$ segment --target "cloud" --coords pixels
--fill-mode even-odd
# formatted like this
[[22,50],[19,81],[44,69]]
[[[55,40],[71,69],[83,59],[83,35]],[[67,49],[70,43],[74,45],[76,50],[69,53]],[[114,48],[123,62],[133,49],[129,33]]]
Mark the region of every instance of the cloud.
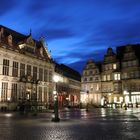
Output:
[[112,47],[115,49],[116,46],[123,45],[131,43],[135,44],[140,42],[140,27],[139,29],[140,21],[140,7],[139,9],[140,1],[138,0],[133,1],[131,0],[107,0],[109,1],[101,0],[83,0],[77,1],[73,0],[69,1],[59,0],[26,0],[22,1],[16,0],[1,0],[0,10],[1,20],[1,24],[2,24],[22,33],[28,34],[31,27],[34,39],[37,39],[42,35],[44,36],[47,42],[49,47],[52,51],[53,58],[59,61],[60,63],[63,62],[77,69],[82,69],[84,63],[87,59],[92,58],[96,60],[102,60],[107,48]]
[[66,38],[74,37],[75,34],[71,31],[68,29],[46,29],[46,32],[44,32],[48,34],[47,35],[48,40],[52,40]]

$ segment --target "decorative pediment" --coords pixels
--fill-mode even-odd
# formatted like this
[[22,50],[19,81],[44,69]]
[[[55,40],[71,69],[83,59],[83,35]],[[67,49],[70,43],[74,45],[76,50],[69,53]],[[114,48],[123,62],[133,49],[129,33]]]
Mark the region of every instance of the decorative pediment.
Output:
[[107,53],[107,55],[112,55],[113,53],[113,52],[112,48],[108,48]]
[[32,36],[29,36],[26,41],[27,44],[31,46],[36,46],[36,44],[34,40],[33,41]]

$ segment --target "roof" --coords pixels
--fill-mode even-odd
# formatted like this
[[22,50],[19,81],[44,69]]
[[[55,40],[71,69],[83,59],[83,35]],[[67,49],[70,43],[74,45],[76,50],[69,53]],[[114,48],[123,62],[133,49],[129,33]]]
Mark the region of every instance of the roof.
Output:
[[[31,34],[29,35],[25,35],[17,32],[2,25],[0,25],[0,34],[1,32],[0,41],[0,47],[2,46],[6,46],[6,49],[14,50],[12,51],[18,50],[18,52],[26,55],[30,54],[30,56],[34,57],[48,61],[52,62],[51,61],[51,57],[50,59],[45,49],[45,47],[42,42],[34,39],[33,40]],[[8,40],[8,36],[11,35],[12,37],[12,45],[9,45]],[[34,51],[32,52],[28,51],[27,46],[32,47]],[[18,46],[22,44],[25,44],[25,47],[21,49],[21,48]],[[29,41],[29,40],[33,42],[31,44]],[[2,31],[3,28],[3,33]]]
[[79,81],[81,81],[81,77],[80,73],[69,67],[63,64],[61,64],[55,63],[55,72],[56,72],[65,76],[72,79]]
[[140,60],[140,44],[127,44],[129,45],[121,46],[117,47],[117,57],[120,59],[122,59],[125,52],[126,52],[126,48],[127,46],[131,46],[132,49],[135,53],[138,59]]

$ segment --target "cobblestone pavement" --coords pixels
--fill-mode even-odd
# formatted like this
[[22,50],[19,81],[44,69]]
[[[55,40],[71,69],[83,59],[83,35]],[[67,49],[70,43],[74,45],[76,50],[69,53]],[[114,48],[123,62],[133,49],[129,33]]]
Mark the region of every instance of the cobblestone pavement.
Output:
[[60,111],[60,115],[61,121],[58,123],[51,122],[52,113],[51,112],[45,113],[41,113],[36,116],[32,116],[31,114],[25,115],[21,115],[17,113],[0,113],[0,140],[140,140],[140,109],[130,109],[126,110],[120,109],[115,110],[111,109],[94,109],[87,112],[84,110],[80,110],[76,109],[78,110],[66,110]]

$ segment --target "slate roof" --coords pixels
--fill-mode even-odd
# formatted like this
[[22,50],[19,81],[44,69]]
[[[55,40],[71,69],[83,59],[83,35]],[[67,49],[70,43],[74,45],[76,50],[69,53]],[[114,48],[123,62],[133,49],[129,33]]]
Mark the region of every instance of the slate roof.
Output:
[[[3,35],[0,42],[0,47],[2,46],[6,46],[6,49],[10,49],[14,51],[16,50],[20,53],[27,55],[30,53],[28,52],[24,49],[20,49],[19,46],[19,44],[23,43],[23,44],[25,43],[26,44],[27,39],[32,35],[24,35],[13,30],[6,27],[2,25],[0,25],[0,32],[3,27],[4,30]],[[34,53],[31,53],[30,56],[32,55],[33,57],[37,57],[37,58],[45,60],[49,62],[53,62],[52,61],[49,57],[41,41],[40,41],[33,39],[32,39],[35,43],[36,45],[32,47],[35,47],[35,49]],[[14,45],[10,46],[8,43],[8,39],[6,38],[10,35],[12,35],[12,44]],[[43,56],[41,55],[40,50],[41,46],[43,50]]]

